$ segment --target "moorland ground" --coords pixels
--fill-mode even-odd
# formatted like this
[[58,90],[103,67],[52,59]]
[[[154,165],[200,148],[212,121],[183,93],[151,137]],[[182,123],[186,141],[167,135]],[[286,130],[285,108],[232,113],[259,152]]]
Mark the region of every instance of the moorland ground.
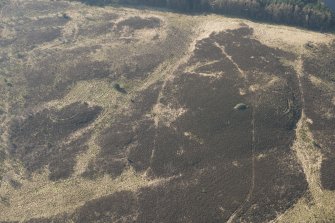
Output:
[[334,36],[290,27],[269,25],[215,15],[186,15],[142,9],[96,7],[62,1],[16,1],[12,0],[1,6],[0,43],[0,177],[0,222],[256,222],[331,222],[335,220],[335,171],[334,138],[335,116]]

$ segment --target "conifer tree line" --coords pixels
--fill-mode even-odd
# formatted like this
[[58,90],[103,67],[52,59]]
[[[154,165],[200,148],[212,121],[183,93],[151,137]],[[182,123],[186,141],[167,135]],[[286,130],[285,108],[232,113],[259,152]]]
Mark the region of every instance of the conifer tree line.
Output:
[[183,12],[210,12],[229,15],[236,16],[258,20],[284,24],[299,26],[311,29],[319,30],[323,31],[333,29],[335,28],[335,17],[333,12],[323,4],[323,0],[78,0],[89,4],[102,5],[115,3],[133,5],[140,5],[156,7],[161,7]]

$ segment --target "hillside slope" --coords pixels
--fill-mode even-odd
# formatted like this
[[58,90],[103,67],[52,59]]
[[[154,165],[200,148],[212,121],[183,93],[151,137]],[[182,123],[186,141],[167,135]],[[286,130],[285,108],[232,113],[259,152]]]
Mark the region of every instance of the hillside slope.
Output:
[[10,1],[1,9],[0,44],[0,222],[231,222],[335,222],[335,179],[334,134],[335,118],[334,35],[324,34],[282,26],[267,25],[215,15],[195,16],[146,10],[106,7],[102,8],[64,1],[29,0],[25,1]]

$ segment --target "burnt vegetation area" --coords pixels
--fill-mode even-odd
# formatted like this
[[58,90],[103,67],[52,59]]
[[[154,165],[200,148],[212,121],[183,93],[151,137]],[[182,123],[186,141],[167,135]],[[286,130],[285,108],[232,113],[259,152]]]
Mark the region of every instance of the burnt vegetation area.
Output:
[[[107,80],[112,83],[117,81],[122,75],[129,80],[142,80],[156,68],[159,64],[172,55],[176,54],[177,49],[185,44],[188,40],[187,34],[181,30],[176,28],[172,28],[167,31],[167,37],[162,41],[157,33],[156,39],[146,43],[138,43],[138,37],[134,37],[134,32],[141,30],[150,30],[162,28],[162,21],[156,17],[141,18],[137,16],[127,18],[116,23],[115,21],[119,16],[115,14],[107,14],[102,16],[102,22],[97,25],[92,25],[90,22],[78,28],[78,36],[75,38],[70,36],[65,44],[72,44],[83,38],[100,37],[108,32],[113,40],[121,44],[116,47],[107,49],[108,57],[101,61],[93,61],[90,55],[105,49],[101,44],[66,49],[59,51],[45,51],[35,50],[36,56],[40,58],[33,67],[25,66],[21,72],[25,80],[19,83],[27,87],[27,92],[24,96],[25,101],[24,108],[30,108],[38,104],[52,100],[61,98],[68,93],[73,86],[80,81],[99,80]],[[33,21],[25,21],[21,30],[18,27],[18,34],[14,41],[8,45],[13,47],[18,51],[22,51],[34,49],[39,44],[44,44],[58,38],[63,39],[59,31],[69,21],[61,17],[57,17]],[[39,35],[44,29],[44,27],[54,23],[58,24],[52,32],[57,29],[57,33],[53,34],[51,39],[43,35]],[[119,86],[111,84],[111,87],[122,93],[126,93],[126,90]],[[36,26],[41,27],[37,31],[31,32],[29,30]],[[129,52],[133,45],[137,47],[137,52]],[[20,60],[26,62],[28,58],[24,57]],[[167,54],[160,54],[163,49]],[[122,40],[122,35],[128,36]],[[77,55],[81,55],[78,61]],[[105,18],[109,22],[104,22]],[[35,24],[44,24],[40,26]]]
[[[49,218],[32,219],[25,222],[63,222],[67,221],[80,222],[225,222],[239,209],[234,220],[246,222],[268,222],[292,206],[307,190],[307,184],[303,173],[290,148],[294,140],[295,126],[301,115],[301,102],[294,71],[280,63],[282,58],[294,59],[295,55],[276,49],[270,48],[251,38],[254,31],[245,25],[239,29],[211,34],[208,38],[198,41],[196,48],[189,61],[176,71],[176,77],[162,88],[163,82],[158,82],[139,94],[134,100],[130,113],[120,114],[115,122],[101,132],[96,140],[102,150],[89,165],[83,177],[92,180],[105,174],[117,177],[131,165],[138,174],[146,171],[150,179],[169,179],[165,183],[150,187],[145,187],[136,192],[122,191],[86,202],[72,213],[59,215]],[[163,106],[169,106],[175,109],[182,107],[187,111],[167,126],[159,121],[158,127],[148,115],[157,102],[161,91],[162,96],[158,102]],[[70,116],[72,110],[83,110],[80,114],[92,114],[80,124],[72,123],[81,128],[93,120],[99,109],[76,104],[59,111],[47,111],[49,113],[63,117]],[[239,88],[247,88],[274,75],[281,80],[279,84],[243,95],[239,93]],[[12,141],[17,143],[17,152],[24,144],[20,141],[29,141],[24,134],[12,134]],[[222,77],[213,78],[200,75],[204,73],[217,73],[223,71]],[[249,106],[243,110],[235,110],[234,106],[239,103],[244,103]],[[38,116],[44,116],[42,112],[32,119],[44,120]],[[21,129],[31,123],[24,120]],[[193,71],[185,71],[200,63]],[[246,78],[241,75],[241,70],[246,73]],[[216,66],[209,66],[213,60]]]
[[11,141],[10,155],[16,159],[19,159],[30,173],[40,170],[48,164],[50,172],[49,179],[56,180],[69,177],[73,171],[75,163],[74,159],[77,153],[87,150],[86,142],[90,136],[90,132],[84,134],[78,139],[66,143],[67,139],[70,134],[87,126],[95,120],[101,111],[101,107],[89,107],[84,103],[73,103],[60,110],[46,109],[36,113],[27,115],[23,120],[14,120],[10,129],[10,143]]
[[[21,220],[25,222],[173,222],[224,222],[232,218],[237,222],[269,222],[292,207],[297,200],[308,193],[308,186],[303,171],[291,147],[295,139],[296,124],[301,117],[303,97],[306,101],[306,114],[317,123],[311,127],[317,144],[327,158],[322,163],[321,181],[324,188],[333,190],[335,186],[333,175],[335,166],[334,147],[334,119],[328,114],[334,114],[332,103],[334,93],[325,86],[316,88],[309,76],[315,75],[326,83],[334,84],[334,46],[307,46],[311,53],[304,58],[304,70],[306,74],[302,80],[306,95],[301,95],[296,72],[292,67],[285,65],[283,61],[297,61],[297,55],[270,47],[255,39],[253,29],[242,23],[239,28],[214,33],[198,41],[188,60],[174,70],[167,82],[162,75],[148,86],[146,80],[151,78],[156,68],[168,59],[184,55],[191,38],[182,28],[171,26],[156,17],[145,17],[131,16],[122,20],[115,14],[102,15],[98,25],[88,22],[78,26],[78,33],[69,38],[69,44],[59,51],[36,50],[37,59],[34,67],[26,67],[16,76],[22,76],[22,80],[9,79],[5,81],[9,90],[25,91],[20,101],[2,114],[12,113],[14,117],[9,124],[8,153],[6,157],[22,165],[28,176],[48,169],[50,184],[61,184],[65,178],[92,182],[107,175],[118,181],[130,169],[137,176],[146,176],[145,180],[155,182],[128,192],[126,187],[108,195],[88,200],[72,212],[44,218]],[[109,98],[101,103],[87,97],[82,103],[76,98],[67,102],[66,94],[72,92],[80,81],[86,83],[104,82],[110,98],[115,96],[123,101],[109,107]],[[15,40],[13,47],[25,49],[31,48],[30,42],[36,44],[53,41],[47,34],[40,38],[29,34],[29,26],[47,27],[49,23],[59,27],[67,24],[69,18],[58,17],[31,21]],[[100,148],[82,172],[74,174],[77,157],[87,151],[89,142]],[[138,41],[136,35],[138,30],[157,29],[168,27],[163,40]],[[87,46],[67,47],[93,35],[100,41],[114,41],[116,46],[102,50],[103,44],[96,43]],[[91,56],[100,51],[109,55],[101,61],[93,60]],[[186,11],[201,11],[196,1],[190,1]],[[69,104],[59,108],[45,106],[55,100]],[[11,180],[10,185],[17,190],[27,185]],[[139,91],[131,83],[145,83]],[[101,86],[97,84],[92,94],[100,91]],[[92,92],[74,91],[78,95]],[[60,32],[55,32],[55,38],[61,38]],[[171,118],[180,108],[183,112]],[[135,52],[129,51],[133,46],[137,47]],[[102,38],[108,31],[108,40]],[[80,60],[72,59],[80,54]],[[163,110],[156,111],[156,105]]]
[[[67,141],[72,134],[92,124],[103,109],[98,106],[90,106],[86,103],[78,102],[73,103],[59,110],[52,108],[47,108],[37,112],[35,111],[37,107],[43,107],[46,102],[63,98],[79,81],[102,80],[110,84],[110,88],[125,96],[128,94],[127,89],[117,83],[122,74],[129,81],[140,81],[144,79],[162,62],[182,47],[188,42],[188,34],[176,27],[167,30],[167,36],[163,41],[159,39],[146,43],[137,44],[138,39],[130,38],[129,44],[119,40],[121,34],[130,35],[137,30],[148,29],[159,29],[163,22],[156,17],[129,17],[114,24],[119,15],[107,12],[100,17],[110,20],[111,36],[114,41],[120,41],[120,46],[108,49],[109,57],[101,61],[93,61],[89,56],[102,48],[99,44],[55,51],[49,50],[42,51],[38,49],[34,52],[39,59],[34,66],[19,67],[23,70],[18,71],[22,79],[18,79],[15,87],[9,80],[5,79],[5,83],[18,91],[24,88],[23,101],[16,104],[14,99],[11,105],[10,112],[20,118],[13,120],[10,126],[9,156],[23,164],[29,174],[41,170],[47,166],[50,171],[49,179],[55,181],[70,177],[73,172],[76,156],[87,149],[87,142],[91,137],[92,131],[88,131],[74,140]],[[9,46],[22,51],[29,50],[52,40],[45,36],[38,36],[40,30],[47,30],[48,26],[56,26],[59,31],[70,19],[59,16],[49,18],[43,18],[39,20],[24,19],[17,29],[18,35]],[[97,175],[106,173],[116,176],[120,175],[128,161],[124,159],[120,161],[98,164],[92,172],[91,164],[84,175],[90,173]],[[95,35],[104,35],[95,29],[89,29],[82,33],[85,27],[79,27],[78,38],[84,38]],[[139,49],[133,55],[127,50],[128,44],[136,45]],[[115,153],[107,154],[111,151],[101,152],[101,157],[106,156],[115,158]],[[60,33],[53,35],[53,39],[61,38]],[[166,56],[160,53],[163,48],[167,52]],[[108,143],[101,143],[107,151]],[[36,35],[32,35],[32,29],[36,29]],[[81,55],[80,60],[74,60],[79,55]],[[142,98],[137,98],[133,101],[140,101]],[[138,112],[144,111],[138,106]],[[72,44],[78,39],[71,39]],[[27,58],[21,60],[26,63]],[[142,101],[151,105],[148,101]],[[106,138],[110,137],[107,133]]]
[[151,29],[155,28],[159,28],[161,24],[161,21],[157,18],[153,17],[147,18],[142,18],[138,16],[134,16],[136,17],[131,17],[127,19],[122,21],[117,24],[118,30],[122,29],[122,27],[129,27],[134,30],[142,29],[147,28]]
[[304,70],[306,74],[303,80],[303,84],[306,90],[305,92],[306,104],[306,114],[313,120],[313,124],[310,127],[313,132],[315,139],[314,144],[321,150],[325,157],[322,163],[321,170],[321,178],[322,186],[326,189],[335,190],[335,180],[334,176],[335,170],[335,154],[334,156],[335,140],[334,132],[335,126],[335,112],[334,99],[335,93],[332,86],[335,86],[335,73],[334,75],[335,65],[334,61],[335,55],[335,42],[329,45],[321,45],[309,47],[310,55],[304,58]]
[[[294,203],[294,199],[301,196],[308,187],[298,164],[294,159],[294,155],[290,150],[295,134],[294,129],[300,117],[301,105],[297,82],[294,76],[294,71],[287,68],[282,65],[279,58],[293,59],[293,55],[285,52],[267,47],[256,41],[249,38],[253,30],[246,27],[240,29],[214,35],[209,40],[205,40],[202,53],[208,58],[214,59],[219,54],[225,68],[222,83],[219,83],[217,87],[210,85],[216,90],[210,94],[209,98],[203,101],[204,105],[212,100],[213,95],[225,95],[220,102],[215,103],[213,108],[207,111],[211,118],[215,117],[213,111],[225,112],[221,115],[229,120],[229,124],[219,117],[212,122],[208,120],[201,124],[211,123],[215,126],[227,126],[222,129],[223,133],[218,139],[222,140],[222,145],[227,142],[229,147],[225,149],[226,154],[222,157],[230,157],[244,164],[240,169],[244,169],[242,172],[246,179],[252,175],[249,171],[255,167],[255,174],[249,186],[254,182],[254,187],[250,199],[242,209],[244,215],[238,216],[242,221],[253,222],[260,222],[265,221],[276,215],[276,212],[284,210]],[[260,81],[258,76],[267,75],[273,75],[273,71],[279,74],[279,78],[284,80],[282,85],[274,86],[270,89],[264,89],[261,94],[256,92],[242,97],[236,92],[237,88],[251,85]],[[217,44],[223,48],[247,75],[247,81],[237,77],[238,73],[237,67],[222,56]],[[234,104],[241,101],[250,105],[250,111],[231,113],[225,106],[232,108]],[[247,153],[251,162],[251,157],[266,153],[266,158],[256,159],[253,165],[248,165]],[[246,188],[243,189],[243,183],[235,182],[231,184],[241,185],[233,190],[239,190],[239,194],[247,193]],[[294,171],[290,170],[281,163],[282,158],[294,166]],[[284,113],[288,105],[286,100],[292,100],[292,106],[288,112]],[[184,102],[196,102],[200,96],[189,98]],[[229,86],[235,86],[226,93],[218,93],[219,89],[229,89]],[[244,135],[245,130],[247,134],[254,131],[254,140],[250,139],[251,135]],[[244,126],[241,118],[248,114]],[[246,145],[241,145],[240,138],[245,139]],[[219,109],[215,108],[220,104],[224,107]],[[250,126],[251,120],[254,122],[254,127]],[[257,208],[250,209],[254,204]],[[216,139],[210,139],[211,144]],[[220,154],[220,148],[215,153]],[[195,82],[189,86],[196,86]],[[235,176],[227,178],[233,180]],[[250,154],[253,146],[254,152]],[[210,135],[215,135],[211,130]],[[203,80],[197,82],[203,84]],[[204,88],[201,92],[207,92]],[[206,49],[210,49],[206,54]],[[235,92],[232,96],[230,92]],[[249,114],[253,110],[254,114]],[[276,134],[276,138],[271,136]],[[248,136],[250,141],[246,140]]]
[[209,12],[228,15],[237,16],[258,20],[291,25],[305,27],[305,28],[324,31],[329,30],[333,30],[335,26],[334,12],[325,6],[322,0],[242,0],[240,1],[228,0],[161,0],[78,0],[88,4],[101,6],[110,4],[141,5],[156,7],[165,8],[187,13],[202,12]]
[[[218,222],[227,221],[234,211],[241,207],[241,212],[237,214],[237,220],[250,222],[260,222],[269,221],[292,206],[296,200],[305,194],[307,185],[304,175],[290,148],[294,142],[295,128],[301,114],[301,104],[297,81],[293,70],[282,65],[279,58],[294,59],[294,55],[277,49],[270,48],[251,38],[252,29],[244,27],[239,29],[213,34],[209,37],[198,42],[194,54],[183,67],[192,67],[199,62],[207,64],[212,61],[217,61],[214,67],[206,65],[198,67],[195,71],[187,72],[182,69],[176,71],[177,77],[162,89],[163,96],[158,102],[163,106],[169,106],[175,109],[182,107],[188,111],[167,126],[161,123],[156,126],[152,119],[145,116],[156,103],[162,83],[158,83],[142,93],[135,101],[133,113],[122,116],[101,134],[99,140],[101,151],[96,160],[90,164],[83,176],[92,179],[103,174],[109,174],[116,178],[131,165],[138,173],[146,171],[150,178],[173,178],[163,185],[141,189],[137,195],[137,222],[144,222]],[[283,83],[257,93],[240,95],[239,89],[259,82],[259,75],[272,76],[274,70]],[[212,79],[201,75],[202,72],[219,72],[224,69],[223,77]],[[234,106],[240,102],[244,102],[249,106],[244,110],[234,110]],[[239,67],[247,73],[247,79],[240,77],[239,69],[232,61],[237,61]],[[222,54],[222,47],[231,58]],[[104,217],[109,211],[99,214]],[[100,200],[103,204],[106,198]],[[97,215],[94,219],[100,219]],[[257,159],[260,154],[262,158]]]

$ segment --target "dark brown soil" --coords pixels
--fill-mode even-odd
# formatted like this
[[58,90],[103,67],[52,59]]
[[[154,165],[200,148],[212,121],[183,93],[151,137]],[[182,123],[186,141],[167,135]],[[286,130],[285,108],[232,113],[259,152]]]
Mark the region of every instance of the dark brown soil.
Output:
[[328,46],[324,45],[314,46],[310,51],[310,56],[304,58],[304,70],[306,75],[303,80],[303,85],[305,90],[306,110],[306,115],[313,120],[313,124],[310,127],[314,136],[316,147],[315,149],[321,150],[325,157],[326,157],[322,163],[321,170],[321,183],[324,188],[330,190],[335,190],[335,179],[334,175],[335,171],[334,169],[335,163],[334,155],[335,149],[335,137],[334,133],[335,125],[335,107],[332,101],[335,94],[334,92],[323,85],[319,86],[315,86],[309,79],[310,75],[314,75],[322,81],[327,84],[327,82],[331,84],[335,84],[334,68],[335,70],[334,59],[335,53],[334,55],[335,44],[333,43]]
[[[164,88],[161,103],[176,108],[183,107],[188,111],[173,123],[170,128],[162,125],[156,128],[152,121],[143,119],[145,114],[150,111],[157,98],[155,93],[134,105],[135,115],[121,118],[101,135],[100,139],[102,151],[92,168],[115,176],[120,174],[127,165],[132,165],[138,172],[150,168],[150,177],[178,177],[165,185],[141,190],[139,197],[139,211],[138,222],[222,222],[227,220],[237,208],[243,204],[254,182],[250,200],[242,209],[244,214],[237,217],[242,221],[264,222],[274,218],[278,212],[282,212],[293,205],[296,199],[302,196],[307,189],[307,184],[301,169],[290,149],[294,139],[296,122],[300,119],[301,105],[297,81],[293,71],[280,64],[280,57],[292,58],[291,54],[269,48],[247,37],[252,34],[252,30],[244,28],[226,33],[213,34],[210,38],[198,42],[196,51],[186,66],[190,66],[199,61],[216,61],[215,66],[203,67],[201,71],[208,73],[224,71],[223,77],[215,80],[200,76],[196,73],[185,73],[181,70],[176,72],[177,77]],[[270,69],[276,69],[278,75],[286,80],[286,85],[263,92],[262,96],[249,94],[244,96],[240,95],[238,89],[257,81],[258,73],[263,67],[270,74]],[[216,46],[215,42],[224,47],[247,73],[247,80],[239,78],[238,69],[227,57],[223,56],[221,50]],[[250,106],[241,112],[233,109],[236,104],[242,102]],[[251,57],[265,57],[268,62],[251,63]],[[287,106],[287,100],[292,101],[292,106],[288,113],[282,114]],[[230,44],[232,39],[246,47],[242,49]],[[265,157],[252,163],[252,157],[265,153]],[[200,140],[195,140],[185,136],[184,132],[190,132]],[[252,121],[255,117],[255,142],[252,135]],[[242,58],[236,58],[238,54],[243,55]],[[251,172],[255,167],[255,177]],[[140,119],[142,124],[136,126]],[[183,154],[177,153],[183,149]]]
[[95,222],[135,222],[137,209],[138,207],[136,195],[131,192],[125,191],[117,192],[111,195],[93,200],[88,202],[83,206],[76,211],[72,218],[76,222],[88,223]]
[[80,138],[68,144],[62,144],[70,134],[82,128],[87,126],[95,120],[101,111],[101,107],[90,107],[86,104],[74,103],[59,111],[55,110],[44,110],[35,114],[28,115],[25,119],[14,121],[11,126],[11,148],[10,152],[11,156],[22,161],[28,171],[36,171],[48,165],[51,173],[49,177],[53,180],[69,177],[73,171],[74,159],[77,153],[86,149],[85,143],[91,134],[85,134]]
[[327,158],[322,162],[321,171],[321,181],[324,188],[330,190],[335,190],[335,179],[334,181],[335,175],[335,156],[329,156],[329,158]]

